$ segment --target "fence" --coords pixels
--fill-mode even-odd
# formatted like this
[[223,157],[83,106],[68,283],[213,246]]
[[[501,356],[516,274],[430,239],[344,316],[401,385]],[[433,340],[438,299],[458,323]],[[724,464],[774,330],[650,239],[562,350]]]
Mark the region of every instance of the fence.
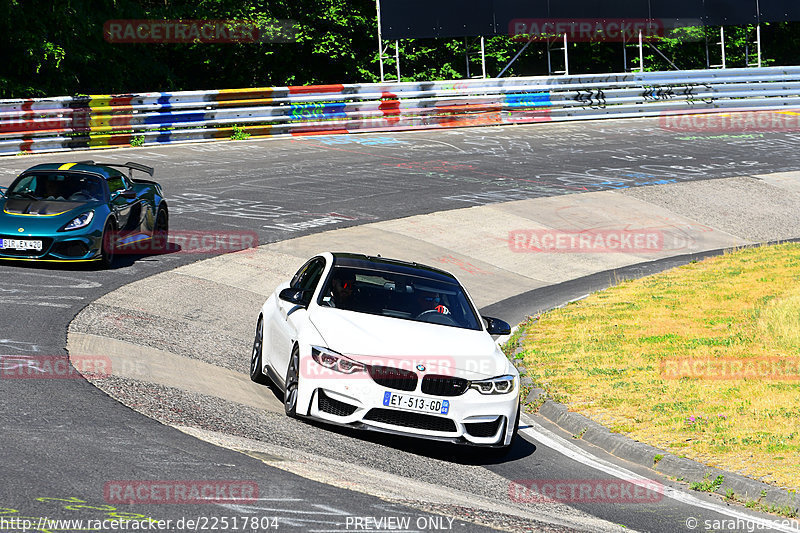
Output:
[[761,68],[657,72],[425,82],[305,86],[7,100],[0,100],[0,154],[69,150],[140,144],[146,145],[230,138],[239,128],[252,136],[303,135],[513,124],[604,118],[625,118],[739,109],[774,109],[800,106],[800,67]]

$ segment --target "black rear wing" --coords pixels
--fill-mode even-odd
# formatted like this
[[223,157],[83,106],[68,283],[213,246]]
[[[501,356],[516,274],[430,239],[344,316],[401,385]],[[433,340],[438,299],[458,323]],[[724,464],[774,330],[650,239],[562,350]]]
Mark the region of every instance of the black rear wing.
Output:
[[132,162],[128,162],[124,164],[102,163],[97,163],[88,159],[87,161],[80,161],[79,164],[96,165],[107,166],[112,167],[125,168],[129,169],[129,176],[132,180],[132,171],[135,170],[143,172],[148,174],[152,177],[154,174],[154,169],[151,167]]

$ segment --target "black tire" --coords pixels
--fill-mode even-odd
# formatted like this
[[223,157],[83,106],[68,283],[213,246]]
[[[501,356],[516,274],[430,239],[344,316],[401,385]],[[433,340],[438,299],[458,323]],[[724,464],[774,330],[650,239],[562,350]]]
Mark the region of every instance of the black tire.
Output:
[[168,247],[169,223],[168,212],[162,205],[158,210],[154,223],[152,239],[153,249],[156,253],[162,253],[167,251]]
[[297,418],[297,396],[300,376],[299,375],[299,347],[295,345],[292,352],[286,374],[284,396],[284,405],[286,415],[293,418]]
[[101,239],[101,261],[100,261],[102,268],[108,269],[113,268],[116,255],[116,247],[115,243],[116,237],[116,229],[114,223],[110,220],[108,220],[105,225]]
[[262,371],[263,341],[263,317],[259,316],[256,329],[251,358],[250,373],[250,379],[254,382],[264,385],[270,385],[270,380]]

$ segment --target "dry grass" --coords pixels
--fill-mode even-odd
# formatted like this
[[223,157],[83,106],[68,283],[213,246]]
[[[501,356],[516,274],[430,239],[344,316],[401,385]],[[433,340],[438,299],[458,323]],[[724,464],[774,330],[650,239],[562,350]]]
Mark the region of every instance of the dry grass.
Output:
[[619,432],[661,448],[715,466],[800,490],[800,379],[705,379],[701,377],[668,378],[662,371],[662,362],[668,359],[713,360],[736,358],[746,361],[767,357],[794,360],[800,357],[800,245],[790,244],[741,250],[636,281],[628,281],[576,303],[546,314],[529,327],[523,344],[526,367],[535,382],[557,400]]

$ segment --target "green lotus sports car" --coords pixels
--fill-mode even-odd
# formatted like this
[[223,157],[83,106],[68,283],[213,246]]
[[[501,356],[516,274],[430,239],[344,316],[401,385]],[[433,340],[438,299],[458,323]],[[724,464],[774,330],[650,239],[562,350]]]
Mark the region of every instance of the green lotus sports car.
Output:
[[[150,167],[130,162],[123,165],[83,161],[75,163],[36,165],[21,173],[5,191],[0,191],[0,259],[63,262],[79,262],[100,261],[105,268],[113,265],[115,254],[127,247],[143,250],[157,251],[166,247],[168,231],[168,208],[160,185],[153,181],[133,178],[133,170],[152,176],[154,171]],[[118,169],[128,170],[127,175]]]

